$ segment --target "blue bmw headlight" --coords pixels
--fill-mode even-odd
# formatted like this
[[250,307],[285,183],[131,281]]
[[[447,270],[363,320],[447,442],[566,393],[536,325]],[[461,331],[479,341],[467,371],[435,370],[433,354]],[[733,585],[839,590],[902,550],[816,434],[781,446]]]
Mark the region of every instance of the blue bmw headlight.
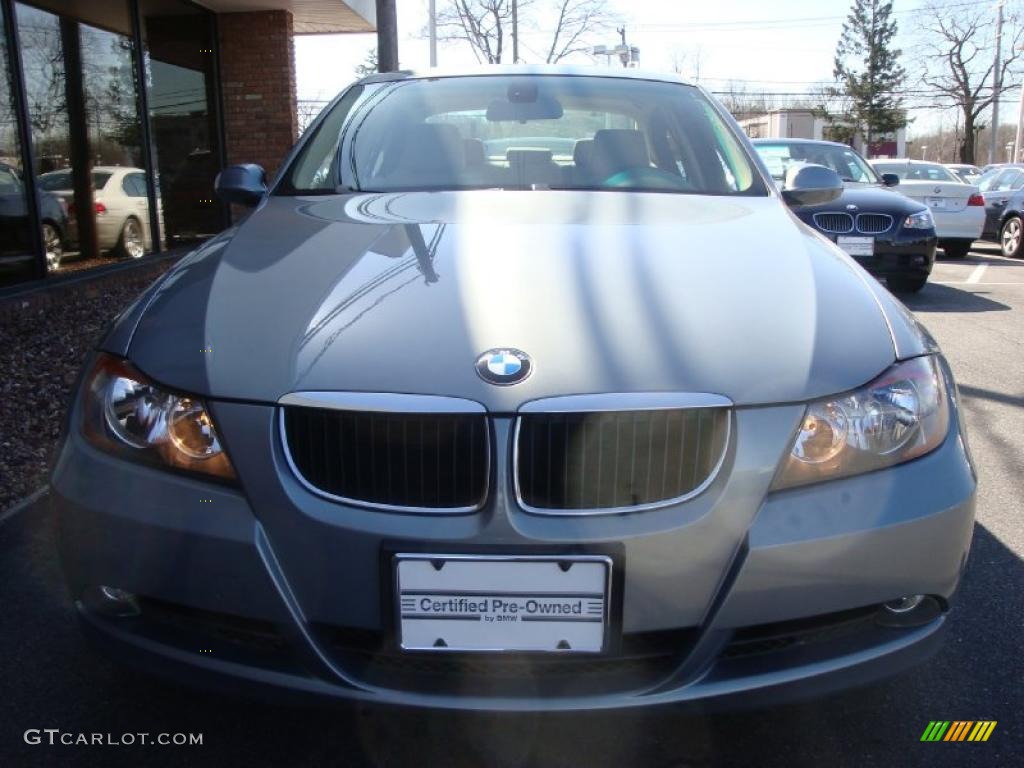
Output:
[[902,224],[905,229],[934,229],[934,220],[929,210],[924,210],[907,216]]

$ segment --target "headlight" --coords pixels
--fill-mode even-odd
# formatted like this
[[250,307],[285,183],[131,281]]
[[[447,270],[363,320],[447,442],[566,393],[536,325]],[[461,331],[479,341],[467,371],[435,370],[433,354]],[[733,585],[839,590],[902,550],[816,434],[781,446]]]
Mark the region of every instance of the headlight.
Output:
[[128,458],[202,473],[225,479],[235,479],[235,473],[219,439],[209,412],[199,399],[160,389],[126,361],[101,353],[86,382],[82,393],[83,433],[92,444],[108,452]]
[[903,222],[904,229],[930,229],[934,228],[934,221],[931,213],[928,209],[914,214],[908,215]]
[[949,407],[944,378],[936,356],[932,355],[913,359],[896,365],[876,380],[859,390],[827,401],[818,401],[808,406],[791,448],[773,485],[773,490],[867,472],[916,458],[938,447],[946,436],[949,425]]

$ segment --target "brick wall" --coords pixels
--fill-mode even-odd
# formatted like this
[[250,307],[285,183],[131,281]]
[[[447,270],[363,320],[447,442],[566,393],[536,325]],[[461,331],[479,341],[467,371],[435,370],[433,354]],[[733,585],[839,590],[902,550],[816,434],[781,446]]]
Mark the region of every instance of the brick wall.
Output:
[[296,83],[292,14],[286,10],[261,12],[226,13],[218,15],[221,75],[223,94],[227,158],[229,163],[254,162],[263,166],[271,177],[297,138]]

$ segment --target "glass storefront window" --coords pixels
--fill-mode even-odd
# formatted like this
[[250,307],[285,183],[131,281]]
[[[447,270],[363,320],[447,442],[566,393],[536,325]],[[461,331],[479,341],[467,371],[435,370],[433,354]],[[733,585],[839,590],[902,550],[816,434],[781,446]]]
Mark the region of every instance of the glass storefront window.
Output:
[[127,193],[126,179],[144,173],[133,47],[127,1],[102,0],[84,10],[80,3],[48,1],[44,10],[20,2],[16,8],[38,186],[45,203],[55,201],[65,212],[64,222],[42,219],[50,271],[76,270],[108,263],[111,257],[138,258],[153,249],[148,198]]
[[[213,183],[222,161],[215,60],[216,38],[213,13],[183,0],[17,0],[5,21],[16,26],[18,49],[9,51],[0,25],[0,286],[43,274],[76,271],[210,237],[227,225],[226,210],[214,197]],[[26,156],[32,157],[39,220],[31,220],[23,166]],[[12,90],[11,55],[20,67],[27,114],[21,116]],[[133,8],[137,8],[141,41],[133,34]],[[139,112],[144,86],[149,115]],[[138,82],[140,45],[145,84]],[[22,135],[28,138],[31,153],[19,144]],[[31,227],[41,228],[37,239]]]
[[139,0],[146,59],[148,98],[152,139],[163,225],[161,231],[168,246],[183,244],[215,234],[225,226],[224,213],[213,192],[213,183],[221,165],[221,150],[217,123],[214,51],[215,39],[212,15],[190,3],[179,0]]
[[22,156],[20,144],[6,40],[5,20],[0,14],[0,287],[37,276],[36,265],[33,251],[26,191],[21,175]]

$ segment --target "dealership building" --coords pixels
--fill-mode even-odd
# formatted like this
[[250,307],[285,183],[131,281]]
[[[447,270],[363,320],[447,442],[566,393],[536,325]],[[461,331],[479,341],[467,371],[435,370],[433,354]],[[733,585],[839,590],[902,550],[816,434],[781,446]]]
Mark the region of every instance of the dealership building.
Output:
[[369,32],[375,28],[375,0],[34,0],[0,0],[0,292],[12,286],[162,253],[206,238],[230,224],[231,211],[213,196],[213,177],[226,163],[257,162],[273,173],[297,137],[294,35]]

